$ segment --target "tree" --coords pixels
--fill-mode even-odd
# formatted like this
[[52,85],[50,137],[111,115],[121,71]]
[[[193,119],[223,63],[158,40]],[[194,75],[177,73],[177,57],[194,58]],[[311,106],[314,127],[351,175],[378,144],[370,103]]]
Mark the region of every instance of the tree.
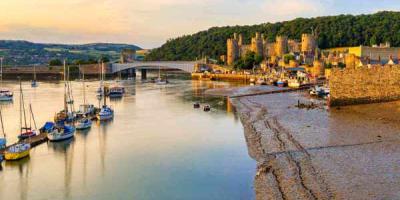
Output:
[[63,65],[63,62],[59,59],[53,59],[49,61],[49,65],[52,66],[59,66]]

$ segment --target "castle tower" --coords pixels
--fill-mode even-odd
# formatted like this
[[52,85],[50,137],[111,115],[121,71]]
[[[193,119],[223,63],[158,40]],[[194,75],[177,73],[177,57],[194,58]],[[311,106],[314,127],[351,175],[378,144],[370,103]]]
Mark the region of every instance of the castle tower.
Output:
[[277,36],[276,39],[275,50],[276,56],[280,57],[284,57],[282,56],[287,53],[288,49],[288,40],[286,36]]
[[230,66],[232,66],[238,58],[239,56],[239,50],[238,37],[236,33],[235,34],[233,39],[228,39],[227,42],[227,64]]
[[251,49],[255,54],[259,56],[263,56],[263,41],[260,33],[258,31],[255,36],[255,37],[252,38],[251,43]]
[[317,48],[316,41],[315,37],[311,34],[302,34],[301,52],[307,54],[311,54],[315,52],[313,51]]

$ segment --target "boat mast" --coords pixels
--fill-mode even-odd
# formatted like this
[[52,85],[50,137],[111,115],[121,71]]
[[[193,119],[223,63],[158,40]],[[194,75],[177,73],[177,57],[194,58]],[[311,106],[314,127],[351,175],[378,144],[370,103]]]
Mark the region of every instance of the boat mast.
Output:
[[34,69],[34,81],[36,81],[36,67],[35,63],[33,67]]
[[0,58],[0,83],[2,87],[3,77],[3,59],[5,58],[1,57]]
[[[22,108],[21,112],[23,112],[24,120],[24,125],[26,126],[21,128],[21,134],[24,129],[26,130],[28,129],[27,124],[26,115],[24,103],[24,99],[22,87],[22,83],[20,79],[20,107]],[[22,123],[22,120],[21,121]],[[22,127],[22,124],[21,125]]]
[[3,119],[2,114],[2,110],[0,106],[0,119],[1,123],[2,133],[4,137],[5,139],[6,137],[6,135],[4,129]]
[[29,104],[31,116],[34,124],[35,130],[37,130],[37,128],[35,118],[33,113],[32,106],[33,105]]
[[67,89],[66,74],[66,61],[64,58],[64,109],[66,113],[68,113],[67,98]]
[[[86,105],[86,99],[85,84],[85,75],[84,68],[82,68],[82,72],[83,86],[83,104]],[[81,68],[80,64],[79,67],[80,68]]]
[[[103,92],[104,106],[106,106],[106,98],[105,94],[106,96],[105,91],[105,86],[106,85],[102,84],[103,86],[102,90],[103,89],[102,93]],[[102,81],[104,78],[104,65],[103,60],[101,64],[102,74]]]

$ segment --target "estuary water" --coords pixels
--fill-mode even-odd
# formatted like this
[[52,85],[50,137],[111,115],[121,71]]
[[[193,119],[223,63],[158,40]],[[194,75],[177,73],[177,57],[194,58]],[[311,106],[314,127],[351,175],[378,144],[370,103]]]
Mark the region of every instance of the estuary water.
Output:
[[[45,143],[31,150],[30,157],[16,162],[3,162],[0,174],[0,200],[31,199],[181,199],[254,199],[253,182],[256,166],[256,162],[249,157],[241,123],[227,100],[223,98],[210,98],[202,95],[205,88],[226,87],[230,83],[206,82],[176,79],[170,85],[160,86],[139,81],[120,82],[125,86],[127,93],[122,99],[108,101],[115,110],[115,119],[107,123],[94,123],[89,131],[77,132],[74,139],[58,143]],[[48,121],[53,119],[55,113],[63,108],[63,82],[40,82],[38,88],[31,88],[30,82],[22,82],[27,107],[31,102],[38,128]],[[14,90],[14,103],[1,103],[8,142],[16,141],[19,130],[19,86],[17,82],[7,82],[2,86]],[[95,81],[87,81],[86,86],[87,102],[99,105],[95,92],[99,84]],[[72,82],[76,110],[83,99],[83,87],[81,82]],[[212,111],[207,113],[192,107],[195,100],[212,105]]]

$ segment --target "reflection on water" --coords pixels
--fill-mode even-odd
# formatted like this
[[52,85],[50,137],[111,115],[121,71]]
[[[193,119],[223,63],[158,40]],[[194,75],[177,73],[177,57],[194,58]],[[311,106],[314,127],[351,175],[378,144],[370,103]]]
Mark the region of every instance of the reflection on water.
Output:
[[[184,80],[172,80],[172,84],[165,86],[159,86],[149,83],[120,82],[126,86],[127,94],[121,99],[114,99],[107,101],[115,110],[114,121],[93,123],[91,130],[77,131],[75,138],[58,143],[43,144],[32,150],[29,158],[15,162],[5,162],[0,173],[0,199],[250,199],[254,198],[252,186],[255,164],[248,155],[242,127],[235,114],[229,100],[222,98],[211,98],[203,95],[203,91],[208,88],[226,87],[229,83],[207,82]],[[54,115],[63,105],[63,85],[59,83],[40,83],[38,88],[31,88],[29,82],[23,84],[26,100],[32,103],[36,119],[39,126],[52,119]],[[15,114],[19,106],[19,102],[2,105],[6,129],[10,141],[16,141],[18,133],[18,122],[19,116]],[[88,82],[86,90],[88,101],[96,105],[100,103],[95,94],[99,82]],[[83,101],[81,83],[73,82],[74,94],[76,105]],[[199,109],[193,109],[193,102],[208,103],[214,108],[209,114]],[[17,84],[9,82],[8,86],[18,95]]]

